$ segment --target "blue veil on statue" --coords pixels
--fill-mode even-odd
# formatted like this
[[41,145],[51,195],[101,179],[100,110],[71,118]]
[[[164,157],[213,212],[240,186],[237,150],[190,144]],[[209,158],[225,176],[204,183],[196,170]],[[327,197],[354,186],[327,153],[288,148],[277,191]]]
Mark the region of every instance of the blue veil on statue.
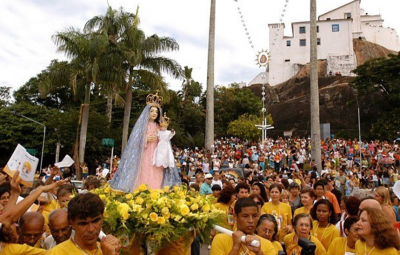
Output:
[[[147,104],[138,119],[132,131],[125,149],[122,154],[118,169],[110,183],[111,187],[114,189],[121,190],[127,192],[132,192],[134,188],[138,186],[137,182],[141,169],[142,156],[146,145],[146,133],[148,126],[150,109],[153,105]],[[175,166],[172,168],[168,168],[164,169],[163,181],[162,182],[162,187],[167,186],[171,186],[179,184],[181,181],[178,171]],[[162,116],[161,108],[159,108],[160,116]]]

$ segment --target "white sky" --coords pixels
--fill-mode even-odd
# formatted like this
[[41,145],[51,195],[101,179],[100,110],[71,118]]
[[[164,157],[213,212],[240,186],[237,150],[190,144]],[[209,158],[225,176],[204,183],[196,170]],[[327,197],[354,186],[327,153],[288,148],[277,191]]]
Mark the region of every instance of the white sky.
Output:
[[[87,20],[95,16],[106,14],[107,0],[1,0],[0,1],[0,86],[8,86],[17,89],[48,66],[52,59],[65,59],[64,55],[56,52],[56,47],[51,38],[53,34],[71,26],[82,29]],[[255,63],[256,53],[262,49],[268,49],[268,23],[278,23],[286,0],[217,0],[216,25],[215,85],[223,85],[243,81],[248,83],[262,70]],[[208,34],[210,6],[210,0],[108,0],[109,4],[115,9],[122,7],[128,12],[134,13],[139,5],[140,28],[148,35],[156,34],[160,36],[168,36],[174,38],[180,46],[180,51],[163,55],[177,60],[181,65],[193,68],[193,79],[202,83],[206,88]],[[361,7],[369,14],[381,14],[385,21],[383,26],[395,28],[400,33],[400,0],[361,0]],[[286,27],[285,34],[291,34],[290,27],[290,22],[309,20],[309,0],[288,0],[284,20]],[[319,15],[347,3],[352,0],[317,0],[317,10]],[[242,14],[254,45],[254,51],[250,46],[238,13],[238,7],[242,9]],[[178,91],[181,87],[182,81],[167,78],[170,88]]]

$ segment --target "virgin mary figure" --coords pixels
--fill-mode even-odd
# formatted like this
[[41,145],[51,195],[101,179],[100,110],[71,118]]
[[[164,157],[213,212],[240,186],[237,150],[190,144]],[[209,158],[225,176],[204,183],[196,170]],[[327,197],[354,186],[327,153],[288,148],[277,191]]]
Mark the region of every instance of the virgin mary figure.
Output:
[[158,140],[156,134],[160,129],[161,104],[162,98],[156,92],[156,95],[149,94],[146,99],[146,106],[139,117],[130,135],[127,146],[123,152],[118,169],[110,183],[112,188],[127,192],[131,192],[137,188],[142,184],[147,184],[150,189],[160,189],[162,186],[164,175],[164,168],[153,165],[153,159],[154,151],[157,146]]

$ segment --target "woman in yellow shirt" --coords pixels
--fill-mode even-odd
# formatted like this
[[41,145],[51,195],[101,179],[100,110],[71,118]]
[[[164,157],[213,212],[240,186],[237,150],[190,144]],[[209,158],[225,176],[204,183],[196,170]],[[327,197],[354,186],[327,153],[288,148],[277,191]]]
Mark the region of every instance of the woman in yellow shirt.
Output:
[[283,203],[279,201],[282,190],[281,184],[275,184],[270,185],[270,195],[271,201],[263,205],[261,209],[261,214],[269,214],[273,215],[276,219],[278,224],[279,234],[278,241],[283,241],[284,236],[293,231],[292,223],[292,213],[290,205],[287,203]]
[[293,255],[300,255],[302,248],[298,244],[299,238],[304,238],[308,239],[313,242],[316,246],[315,255],[325,255],[326,251],[324,247],[318,239],[314,236],[310,235],[310,231],[312,226],[312,219],[309,214],[303,213],[299,213],[294,219],[294,233],[289,234],[284,237],[284,241],[286,249],[286,254]]
[[294,217],[300,213],[304,213],[309,214],[310,211],[313,206],[313,203],[316,197],[312,189],[310,188],[306,188],[302,190],[300,195],[301,201],[301,202],[303,205],[303,207],[301,207],[295,210],[293,218]]
[[278,255],[278,251],[283,251],[282,245],[278,242],[276,238],[278,233],[278,224],[274,216],[270,214],[263,214],[259,219],[258,221],[256,230],[256,234],[270,241],[274,247],[275,250]]
[[340,237],[340,231],[335,227],[336,221],[337,223],[336,216],[332,203],[326,199],[319,199],[314,205],[310,212],[310,214],[314,220],[313,224],[312,235],[318,238],[318,240],[322,243],[326,250],[328,250],[329,246],[335,238]]
[[236,195],[236,190],[232,186],[228,186],[223,189],[222,189],[219,197],[216,204],[215,203],[215,208],[222,210],[226,212],[223,222],[220,223],[221,226],[231,230],[233,229],[233,225],[234,221],[233,216],[233,210],[232,205],[236,198],[235,193]]
[[329,248],[327,252],[327,255],[341,255],[345,254],[349,252],[350,253],[355,254],[355,245],[359,238],[357,232],[357,223],[358,219],[355,217],[348,217],[344,222],[344,231],[347,237],[341,237],[335,238],[331,244],[330,243]]
[[362,210],[360,215],[360,219],[357,223],[358,230],[357,232],[360,238],[360,240],[356,242],[355,251],[356,249],[356,255],[379,255],[383,254],[388,255],[397,255],[400,248],[400,240],[398,236],[397,232],[386,215],[382,210],[374,208],[366,208]]

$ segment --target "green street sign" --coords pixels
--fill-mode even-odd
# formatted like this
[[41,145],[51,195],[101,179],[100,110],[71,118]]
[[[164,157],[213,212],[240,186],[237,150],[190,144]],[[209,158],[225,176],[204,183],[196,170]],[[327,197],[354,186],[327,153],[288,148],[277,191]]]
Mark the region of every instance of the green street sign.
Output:
[[26,149],[27,152],[33,156],[36,156],[38,153],[39,152],[35,149]]
[[102,145],[105,146],[114,147],[115,141],[114,143],[114,139],[108,138],[103,138],[102,141]]

